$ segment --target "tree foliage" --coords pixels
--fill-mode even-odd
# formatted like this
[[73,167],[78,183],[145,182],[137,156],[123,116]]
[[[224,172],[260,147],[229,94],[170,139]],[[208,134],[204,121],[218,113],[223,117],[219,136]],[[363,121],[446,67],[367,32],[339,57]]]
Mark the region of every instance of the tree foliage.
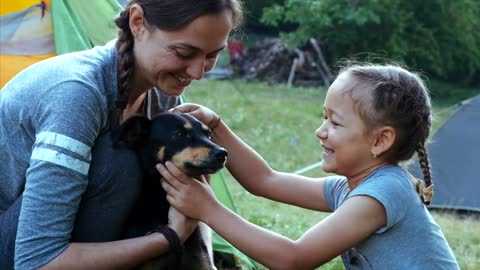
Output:
[[280,0],[244,0],[243,2],[245,10],[245,25],[249,32],[257,34],[278,35],[279,31],[278,28],[271,27],[270,25],[265,24],[261,22],[263,7],[270,6],[276,4],[283,4],[283,0],[279,1]]
[[275,26],[282,23],[292,23],[297,25],[295,31],[282,34],[293,47],[303,44],[311,37],[315,37],[327,44],[329,58],[332,63],[342,58],[354,56],[358,59],[372,54],[379,55],[383,58],[392,59],[424,71],[436,77],[452,81],[461,81],[471,83],[479,82],[480,68],[480,0],[431,0],[427,1],[407,0],[286,0],[281,4],[274,4],[264,9],[262,21],[270,25]]

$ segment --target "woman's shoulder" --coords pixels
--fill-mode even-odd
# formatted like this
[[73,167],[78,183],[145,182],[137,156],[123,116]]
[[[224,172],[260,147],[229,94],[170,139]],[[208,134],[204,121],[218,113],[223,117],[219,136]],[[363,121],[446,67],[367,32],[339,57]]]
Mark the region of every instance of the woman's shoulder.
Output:
[[112,41],[103,46],[96,46],[90,49],[68,53],[52,58],[51,59],[54,65],[57,64],[64,70],[69,70],[72,74],[77,75],[82,74],[86,75],[101,76],[109,75],[111,73],[116,72],[117,55],[114,41]]

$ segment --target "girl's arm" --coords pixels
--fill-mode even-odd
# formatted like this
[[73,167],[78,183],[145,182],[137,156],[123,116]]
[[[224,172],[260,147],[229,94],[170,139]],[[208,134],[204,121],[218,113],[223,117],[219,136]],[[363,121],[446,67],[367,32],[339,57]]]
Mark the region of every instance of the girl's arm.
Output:
[[347,199],[344,204],[328,217],[308,230],[302,237],[294,241],[276,233],[267,230],[248,222],[219,203],[215,198],[209,186],[205,181],[199,182],[185,175],[171,163],[167,163],[165,168],[159,164],[158,168],[165,180],[161,184],[167,192],[167,200],[176,208],[188,216],[205,222],[215,231],[230,243],[250,257],[271,269],[312,269],[327,262],[366,238],[386,223],[386,213],[382,205],[373,198],[366,196],[357,196]]
[[189,113],[213,129],[212,137],[214,141],[223,147],[228,151],[228,157],[226,166],[234,178],[247,190],[255,195],[265,197],[269,199],[315,210],[328,212],[331,211],[324,199],[323,190],[323,180],[311,178],[293,174],[280,172],[273,170],[262,157],[238,137],[232,131],[223,121],[216,121],[220,118],[213,111],[200,105],[187,103],[174,108],[176,112]]

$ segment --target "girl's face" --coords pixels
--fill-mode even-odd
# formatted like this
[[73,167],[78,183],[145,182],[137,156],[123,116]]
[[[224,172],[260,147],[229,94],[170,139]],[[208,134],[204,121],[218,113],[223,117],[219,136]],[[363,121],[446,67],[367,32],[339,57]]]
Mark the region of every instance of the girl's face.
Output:
[[134,84],[136,88],[145,90],[154,86],[160,89],[170,96],[178,96],[183,93],[192,80],[198,80],[202,78],[205,73],[213,68],[217,60],[219,53],[226,45],[227,39],[232,27],[232,13],[228,9],[223,12],[218,14],[206,15],[199,17],[181,29],[169,31],[164,31],[154,27],[144,28],[144,30],[135,40],[134,46],[135,64],[136,66],[134,78]]
[[332,173],[349,177],[357,174],[372,166],[373,160],[370,147],[372,141],[364,123],[355,109],[351,94],[347,90],[353,89],[353,81],[348,73],[343,73],[335,80],[328,90],[324,105],[324,122],[316,131],[316,135],[321,141],[322,146],[324,150],[322,154],[322,168],[325,172]]

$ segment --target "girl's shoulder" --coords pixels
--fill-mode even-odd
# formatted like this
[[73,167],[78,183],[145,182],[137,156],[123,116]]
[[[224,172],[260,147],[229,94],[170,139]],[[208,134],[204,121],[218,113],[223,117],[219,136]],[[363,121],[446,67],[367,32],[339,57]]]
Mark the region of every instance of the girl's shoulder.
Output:
[[329,176],[324,178],[324,182],[323,186],[324,192],[324,197],[327,203],[332,211],[336,210],[343,202],[345,200],[349,193],[348,181],[347,181],[346,177],[336,175],[334,176]]
[[375,198],[381,202],[385,202],[386,203],[391,201],[396,202],[404,200],[414,202],[416,197],[418,197],[414,187],[410,179],[410,175],[405,169],[398,165],[386,165],[378,169],[369,176],[357,187],[350,193],[349,197],[359,195],[367,195]]
[[373,185],[392,186],[392,188],[408,190],[413,189],[413,186],[410,179],[410,175],[404,168],[399,165],[386,165],[379,168],[366,178],[359,186],[366,185]]
[[356,196],[368,196],[373,198],[383,205],[386,211],[387,217],[387,224],[382,231],[393,226],[399,222],[413,209],[417,209],[423,205],[410,180],[408,172],[400,166],[396,165],[388,165],[380,168],[372,174],[350,193],[349,197]]

